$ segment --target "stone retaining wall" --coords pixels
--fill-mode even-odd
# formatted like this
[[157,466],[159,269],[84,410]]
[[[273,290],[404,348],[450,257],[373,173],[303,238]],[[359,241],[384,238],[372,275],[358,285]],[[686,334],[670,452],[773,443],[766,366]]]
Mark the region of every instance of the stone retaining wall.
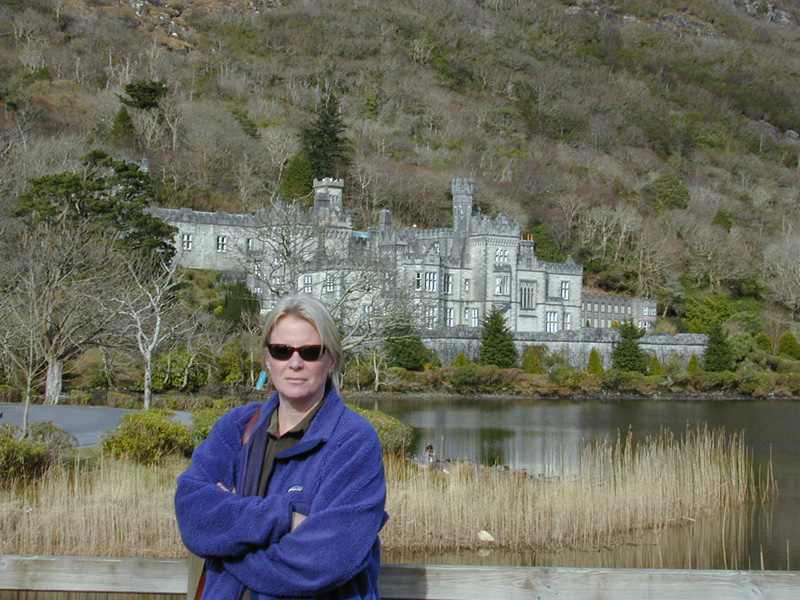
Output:
[[[526,346],[535,345],[545,345],[551,353],[564,353],[572,369],[581,370],[586,368],[592,348],[596,348],[606,369],[611,367],[611,355],[614,343],[620,338],[618,332],[613,329],[595,329],[591,328],[550,333],[541,333],[519,334],[515,339],[519,357],[523,354]],[[656,354],[661,362],[665,363],[675,356],[679,357],[685,364],[694,353],[701,359],[705,351],[708,336],[701,334],[683,334],[671,335],[657,334],[644,336],[639,340],[641,348],[649,354]],[[422,338],[425,345],[435,350],[444,364],[449,364],[460,352],[464,352],[468,359],[473,360],[477,359],[481,332],[464,328],[454,328],[452,332]]]

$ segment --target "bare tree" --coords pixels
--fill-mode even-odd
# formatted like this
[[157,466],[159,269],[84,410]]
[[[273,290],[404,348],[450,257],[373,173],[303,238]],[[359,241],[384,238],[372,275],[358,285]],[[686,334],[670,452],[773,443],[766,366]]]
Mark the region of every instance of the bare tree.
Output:
[[270,298],[275,299],[292,292],[301,291],[310,293],[322,299],[342,325],[344,349],[352,349],[378,340],[386,329],[408,310],[412,300],[402,291],[407,288],[399,282],[396,261],[391,253],[382,251],[368,242],[367,237],[354,237],[348,228],[336,226],[341,216],[331,211],[314,209],[306,211],[297,203],[277,202],[253,215],[250,243],[251,247],[240,249],[243,266]]
[[41,225],[8,237],[4,251],[5,258],[4,290],[11,302],[13,317],[22,336],[36,344],[36,353],[46,362],[45,403],[57,404],[60,397],[65,362],[86,347],[101,342],[108,331],[114,316],[106,310],[105,296],[116,286],[116,275],[113,268],[115,254],[111,244],[78,228],[73,228],[68,232]]
[[190,313],[182,304],[178,289],[181,284],[176,261],[169,265],[162,264],[155,267],[151,264],[135,258],[126,257],[123,261],[127,284],[119,287],[111,303],[114,309],[122,321],[121,335],[133,340],[136,349],[144,362],[143,391],[144,408],[149,409],[151,405],[153,364],[157,351],[170,341],[181,338],[191,332],[197,326]]
[[184,112],[179,99],[174,96],[170,96],[161,100],[159,107],[163,120],[169,130],[171,138],[171,149],[174,153],[178,149],[179,133],[184,120]]
[[770,294],[772,298],[790,310],[793,316],[800,314],[800,239],[788,232],[778,240],[769,245],[765,252],[763,271],[771,289]]
[[21,387],[24,395],[24,407],[22,429],[24,435],[27,431],[30,404],[35,390],[35,384],[44,372],[46,364],[43,357],[40,330],[40,323],[37,312],[36,294],[31,277],[17,282],[14,290],[2,295],[0,302],[0,357],[7,379]]

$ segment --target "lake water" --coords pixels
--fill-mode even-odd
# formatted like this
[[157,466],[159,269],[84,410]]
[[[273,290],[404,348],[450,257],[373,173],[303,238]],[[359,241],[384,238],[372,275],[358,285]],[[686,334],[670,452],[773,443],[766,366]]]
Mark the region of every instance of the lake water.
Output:
[[666,428],[679,435],[689,427],[725,428],[728,433],[743,432],[756,465],[765,470],[771,461],[778,488],[778,496],[766,504],[723,515],[710,515],[689,526],[673,528],[660,534],[640,536],[617,548],[592,552],[510,553],[493,550],[480,553],[462,552],[441,556],[386,556],[388,562],[413,562],[560,566],[781,569],[800,569],[800,402],[786,400],[728,401],[549,401],[518,399],[430,399],[402,397],[381,397],[359,403],[366,408],[377,408],[415,428],[414,453],[422,455],[427,444],[432,444],[441,459],[461,459],[488,465],[504,465],[536,475],[559,477],[577,472],[582,446],[630,430],[639,441]]

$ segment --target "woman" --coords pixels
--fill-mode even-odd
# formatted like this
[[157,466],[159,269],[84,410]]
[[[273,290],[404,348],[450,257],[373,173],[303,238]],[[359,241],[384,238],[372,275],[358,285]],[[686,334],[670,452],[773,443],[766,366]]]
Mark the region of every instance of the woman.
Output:
[[378,533],[385,522],[385,483],[380,444],[372,424],[345,407],[337,391],[342,348],[337,328],[325,305],[308,295],[291,295],[280,299],[267,318],[264,337],[265,367],[276,391],[268,401],[234,408],[218,420],[207,439],[196,448],[190,467],[178,479],[175,501],[177,520],[186,547],[206,560],[203,598],[222,600],[285,598],[379,599],[377,582],[380,560]]

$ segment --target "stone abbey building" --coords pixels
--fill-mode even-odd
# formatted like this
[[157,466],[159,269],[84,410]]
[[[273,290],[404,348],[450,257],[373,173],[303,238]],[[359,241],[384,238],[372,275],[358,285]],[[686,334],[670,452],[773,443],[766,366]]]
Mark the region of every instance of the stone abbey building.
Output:
[[[280,290],[295,289],[312,293],[332,305],[350,292],[352,279],[367,268],[364,256],[378,257],[385,275],[416,315],[426,341],[446,362],[463,350],[471,357],[477,353],[482,318],[495,306],[501,310],[520,347],[537,342],[566,353],[572,366],[584,368],[592,347],[597,347],[607,364],[616,332],[610,330],[613,321],[631,320],[649,331],[657,320],[655,300],[615,295],[583,294],[583,267],[569,258],[561,264],[538,260],[533,240],[521,235],[520,223],[501,214],[496,218],[485,216],[473,202],[474,184],[472,179],[457,178],[452,181],[452,227],[438,229],[394,228],[390,211],[381,211],[378,225],[366,231],[355,230],[351,215],[343,210],[343,181],[326,178],[314,182],[314,205],[307,211],[290,210],[277,219],[275,212],[243,214],[152,208],[153,214],[177,228],[178,261],[186,268],[219,270],[230,279],[242,279],[268,309]],[[655,352],[666,359],[669,352],[698,352],[699,339],[659,339]],[[363,310],[369,310],[369,295],[363,297]]]

